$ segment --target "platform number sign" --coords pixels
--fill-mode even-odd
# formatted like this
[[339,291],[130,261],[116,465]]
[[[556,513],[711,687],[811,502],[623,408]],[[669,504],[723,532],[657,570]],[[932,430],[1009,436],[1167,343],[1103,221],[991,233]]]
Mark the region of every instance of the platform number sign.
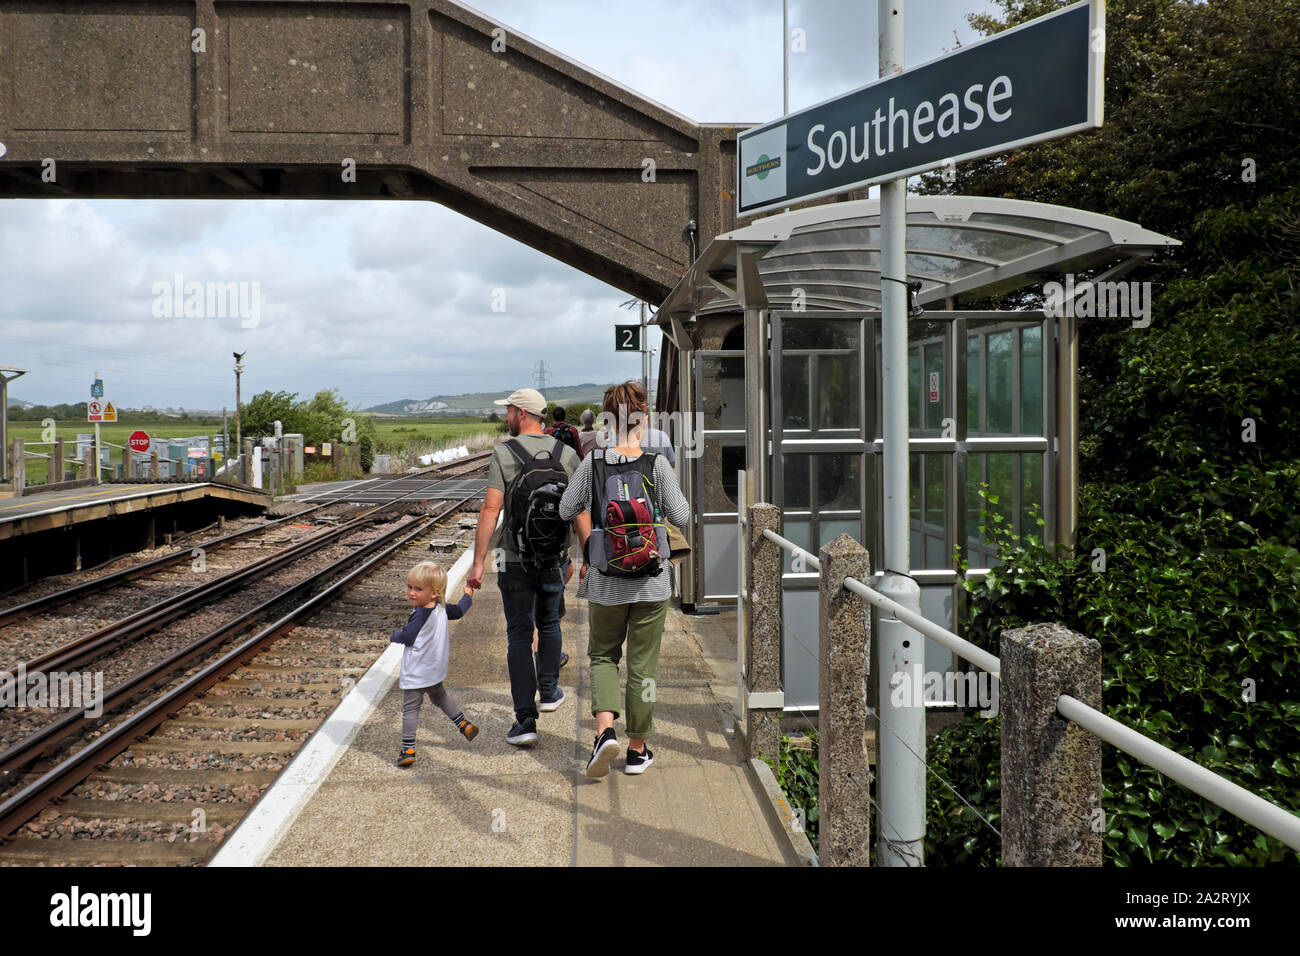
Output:
[[616,325],[616,351],[628,351],[637,352],[641,351],[641,325]]

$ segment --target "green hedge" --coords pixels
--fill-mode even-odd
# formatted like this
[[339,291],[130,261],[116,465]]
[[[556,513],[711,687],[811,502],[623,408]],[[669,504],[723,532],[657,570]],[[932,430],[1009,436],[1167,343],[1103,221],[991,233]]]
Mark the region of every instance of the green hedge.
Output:
[[[971,640],[997,653],[996,638],[1003,629],[1054,620],[1102,643],[1104,710],[1111,716],[1283,807],[1300,808],[1300,487],[1300,296],[1299,243],[1300,190],[1292,188],[1247,210],[1232,208],[1205,213],[1196,223],[1196,247],[1219,264],[1203,276],[1176,281],[1157,300],[1151,328],[1119,338],[1119,377],[1088,412],[1085,471],[1093,477],[1080,491],[1078,553],[1050,555],[1034,537],[1014,541],[996,513],[985,517],[1004,564],[971,591]],[[1106,861],[1113,864],[1300,864],[1300,855],[1112,748],[1103,748]],[[942,734],[930,747],[931,764],[988,816],[996,812],[998,745],[995,722],[967,722]],[[998,849],[983,823],[932,782],[928,846],[931,862],[994,864]],[[1254,442],[1249,440],[1242,418],[1255,420]]]

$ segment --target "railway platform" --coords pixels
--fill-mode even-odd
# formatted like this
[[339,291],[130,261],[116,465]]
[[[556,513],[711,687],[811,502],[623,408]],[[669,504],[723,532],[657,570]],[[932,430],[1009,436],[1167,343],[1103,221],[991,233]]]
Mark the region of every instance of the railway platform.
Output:
[[[538,866],[631,865],[797,865],[760,786],[731,738],[720,700],[734,684],[734,640],[718,617],[690,617],[673,608],[665,626],[653,738],[654,766],[641,776],[625,776],[621,757],[605,779],[589,779],[582,773],[595,732],[586,655],[587,605],[576,598],[577,575],[570,583],[562,632],[570,663],[559,672],[566,699],[559,710],[539,716],[539,745],[516,749],[504,740],[513,716],[507,672],[504,618],[494,574],[487,576],[467,617],[452,624],[452,658],[447,685],[481,731],[474,741],[465,741],[441,712],[427,703],[421,714],[414,767],[395,766],[400,736],[401,691],[397,687],[401,648],[391,645],[225,843],[211,865],[534,865]],[[468,562],[463,555],[450,575],[458,596]],[[615,726],[625,746],[627,737],[621,717]]]
[[0,499],[0,540],[22,534],[132,513],[210,496],[263,507],[271,504],[270,496],[255,489],[210,482],[178,483],[156,483],[143,482],[94,485],[57,491],[28,493],[19,498]]
[[222,518],[259,513],[272,504],[272,497],[258,490],[216,482],[139,482],[104,484],[25,494],[21,497],[0,499],[0,581],[19,586],[46,576],[94,567],[120,556],[170,540],[171,535],[204,527]]

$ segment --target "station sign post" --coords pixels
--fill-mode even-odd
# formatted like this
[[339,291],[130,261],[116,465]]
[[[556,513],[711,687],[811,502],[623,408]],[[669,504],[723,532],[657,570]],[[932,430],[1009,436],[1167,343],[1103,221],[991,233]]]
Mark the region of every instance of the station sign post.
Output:
[[90,390],[90,398],[87,411],[88,421],[94,424],[94,457],[93,464],[95,484],[101,483],[101,447],[100,422],[107,420],[116,421],[115,410],[112,419],[106,419],[105,415],[106,409],[112,407],[105,397],[105,390],[103,381],[96,372],[94,376]]
[[[850,92],[741,133],[737,139],[737,217],[880,183],[879,275],[882,325],[883,555],[872,555],[886,569],[878,590],[919,615],[920,587],[910,575],[907,310],[906,177],[1103,125],[1104,0],[1084,0],[909,70],[904,71],[904,0],[877,0],[880,79]],[[925,830],[925,710],[921,700],[908,707],[893,705],[890,680],[922,666],[925,642],[910,626],[881,614],[877,644],[880,726],[877,791],[881,821],[878,863],[888,866],[922,866]],[[939,401],[938,388],[931,384],[930,400]]]

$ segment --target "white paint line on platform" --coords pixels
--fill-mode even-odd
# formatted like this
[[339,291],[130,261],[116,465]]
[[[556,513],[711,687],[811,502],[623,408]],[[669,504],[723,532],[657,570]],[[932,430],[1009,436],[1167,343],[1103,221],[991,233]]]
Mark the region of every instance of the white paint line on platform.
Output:
[[[351,744],[379,701],[393,686],[399,675],[402,650],[401,645],[391,644],[345,697],[225,841],[208,866],[213,867],[261,866],[296,822],[301,812]],[[448,572],[448,598],[462,588],[473,558],[472,549],[465,549]]]

